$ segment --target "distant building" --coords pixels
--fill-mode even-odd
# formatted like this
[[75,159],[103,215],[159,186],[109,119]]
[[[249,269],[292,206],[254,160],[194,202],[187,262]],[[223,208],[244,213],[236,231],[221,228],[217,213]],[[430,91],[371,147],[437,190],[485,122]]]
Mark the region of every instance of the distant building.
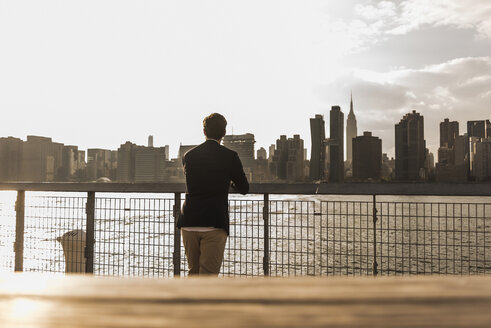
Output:
[[89,181],[94,181],[101,177],[105,177],[113,180],[117,179],[118,156],[118,152],[105,149],[100,149],[95,148],[87,150],[87,177]]
[[137,183],[150,182],[162,182],[170,180],[175,175],[175,179],[183,178],[176,173],[182,168],[182,162],[175,161],[171,163],[168,157],[168,146],[162,147],[151,147],[139,146],[128,141],[119,147],[117,154],[117,181],[122,182],[133,182]]
[[28,136],[27,141],[23,143],[22,165],[22,180],[27,181],[39,182],[48,181],[54,181],[57,176],[62,165],[63,144],[57,143],[53,143],[51,138],[35,136]]
[[273,144],[269,146],[269,150],[268,163],[271,163],[273,159],[273,157],[275,153],[275,145]]
[[[105,177],[104,173],[105,169],[105,152],[110,153],[110,150],[100,149],[87,149],[87,179],[90,181],[94,181],[101,177]],[[100,173],[97,172],[100,171]]]
[[491,137],[483,138],[478,141],[475,145],[475,149],[473,165],[473,170],[476,181],[491,181]]
[[486,138],[491,136],[491,131],[488,131],[488,127],[491,126],[491,122],[488,120],[480,120],[476,121],[468,121],[467,124],[467,133],[468,137],[474,137],[482,139],[482,138]]
[[437,163],[435,170],[435,178],[436,182],[442,182],[463,183],[468,180],[467,175],[467,167],[463,165],[451,165],[447,164]]
[[395,148],[396,156],[395,169],[396,173],[395,175],[397,180],[418,180],[425,179],[426,175],[425,170],[425,164],[426,146],[424,136],[424,117],[415,111],[405,115],[398,124],[395,125]]
[[344,182],[344,115],[339,106],[332,106],[330,113],[330,127],[329,150],[330,159],[329,178],[330,182]]
[[423,173],[424,175],[424,179],[433,181],[434,180],[435,162],[434,158],[434,154],[430,152],[428,148],[426,148],[425,153],[425,169]]
[[260,159],[267,160],[267,155],[266,151],[262,146],[261,148],[257,150],[257,156],[256,156],[258,160]]
[[177,183],[181,183],[185,182],[185,179],[183,169],[182,161],[181,161],[176,158],[177,159],[172,159],[166,162],[165,167],[164,180],[167,182]]
[[276,148],[271,165],[271,174],[278,179],[287,181],[288,182],[296,182],[305,180],[304,171],[304,142],[299,135],[295,135],[293,138],[287,138],[284,134],[276,141]]
[[70,179],[74,175],[77,170],[78,166],[78,146],[72,146],[68,145],[63,147],[62,160],[62,165],[61,180],[66,181]]
[[364,132],[363,136],[358,136],[353,139],[353,147],[352,151],[353,155],[352,159],[353,175],[354,180],[381,180],[382,154],[382,141],[380,138],[373,136],[371,132]]
[[469,163],[469,147],[467,135],[459,136],[459,126],[457,121],[451,122],[445,118],[444,122],[440,123],[440,147],[438,150],[438,162],[435,167],[435,180],[438,182],[457,182],[462,183],[468,181]]
[[80,181],[84,180],[84,174],[81,173],[86,169],[85,160],[85,151],[79,151],[77,146],[68,145],[63,147],[62,158],[62,166],[59,172],[58,179],[56,180],[63,181]]
[[248,168],[252,168],[254,165],[254,149],[255,139],[253,134],[247,133],[248,134],[236,135],[225,135],[223,139],[223,145],[228,148],[238,153],[240,159],[244,167]]
[[12,137],[6,138],[0,138],[0,181],[18,181],[22,180],[22,167],[23,145],[23,141],[20,139]]
[[138,183],[141,182],[163,182],[165,179],[165,172],[166,162],[169,158],[166,158],[166,151],[165,147],[157,148],[153,147],[149,147],[137,146],[135,149],[135,174],[134,181]]
[[269,165],[269,161],[266,150],[265,148],[261,147],[261,148],[257,150],[256,157],[255,165],[253,169],[252,183],[253,182],[267,182],[271,180]]
[[325,139],[325,124],[324,119],[322,115],[315,115],[315,118],[310,118],[311,144],[311,152],[310,167],[309,172],[311,180],[322,180],[324,176],[325,148],[323,143]]
[[453,148],[449,148],[446,146],[438,148],[438,163],[442,164],[453,165],[454,165],[455,161],[455,149]]
[[287,181],[303,181],[305,177],[304,174],[304,142],[299,135],[294,135],[293,138],[288,138],[288,151],[287,174]]
[[286,135],[281,135],[279,139],[277,139],[276,144],[275,150],[272,161],[271,166],[271,174],[276,178],[282,180],[286,180],[287,174],[286,175],[287,170],[286,169],[288,158],[288,140]]
[[450,122],[448,118],[447,118],[443,120],[445,121],[440,123],[440,147],[446,147],[452,150],[455,146],[455,141],[456,139],[459,135],[459,122],[455,121]]
[[468,121],[467,124],[467,150],[469,161],[469,177],[472,179],[477,179],[476,166],[475,158],[477,150],[477,144],[481,142],[485,138],[491,137],[491,122],[488,120],[478,120],[476,121]]
[[472,180],[481,181],[486,181],[490,180],[490,174],[491,170],[488,169],[489,167],[491,157],[489,152],[491,143],[491,137],[483,138],[475,136],[471,136],[468,143],[469,147],[469,175]]
[[395,161],[393,157],[389,159],[389,158],[386,153],[382,153],[382,167],[381,172],[382,178],[389,180],[394,178],[395,166]]
[[469,147],[468,138],[467,134],[465,134],[461,136],[457,136],[455,140],[454,162],[456,166],[462,165],[466,165],[468,171],[469,151]]
[[324,177],[327,178],[329,177],[330,163],[330,157],[331,159],[330,152],[330,139],[328,138],[327,137],[324,141],[324,145],[323,145],[325,153],[325,160],[323,164],[325,166],[323,167],[324,173]]
[[53,174],[53,179],[57,181],[61,181],[60,176],[63,170],[62,165],[63,167],[63,153],[64,145],[63,143],[59,143],[53,142],[51,146],[51,150],[53,158],[54,163]]
[[124,144],[122,144],[118,150],[117,157],[117,182],[124,182],[128,183],[130,182],[134,182],[135,172],[135,159],[136,145],[128,141]]
[[455,145],[456,139],[459,135],[459,123],[456,121],[450,122],[447,117],[443,122],[440,123],[440,146],[438,150],[438,163],[442,164],[455,165]]
[[346,132],[346,145],[347,155],[346,155],[348,163],[352,163],[353,152],[352,149],[352,139],[357,137],[357,122],[356,117],[353,110],[353,101],[352,96],[351,94],[350,107],[350,111],[348,115],[347,121]]

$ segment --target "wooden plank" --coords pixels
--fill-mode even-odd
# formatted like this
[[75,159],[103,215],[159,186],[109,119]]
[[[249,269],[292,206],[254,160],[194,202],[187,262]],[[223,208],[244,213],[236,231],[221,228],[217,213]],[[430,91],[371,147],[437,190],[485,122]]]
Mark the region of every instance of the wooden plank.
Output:
[[0,277],[0,326],[129,327],[321,327],[329,326],[340,327],[489,327],[491,302],[491,277],[422,277],[400,278],[259,278],[251,279],[231,278],[165,279],[129,279],[73,276],[59,277],[40,275],[19,274]]

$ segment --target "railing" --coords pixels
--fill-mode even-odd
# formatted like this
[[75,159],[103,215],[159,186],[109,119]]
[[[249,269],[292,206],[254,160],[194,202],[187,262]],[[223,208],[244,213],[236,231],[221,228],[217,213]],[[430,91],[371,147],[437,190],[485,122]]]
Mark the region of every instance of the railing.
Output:
[[[438,274],[478,274],[491,273],[491,251],[486,249],[491,243],[491,184],[301,184],[297,185],[253,184],[251,188],[252,198],[232,195],[229,203],[231,227],[221,274],[227,276],[360,275]],[[184,184],[0,183],[0,190],[17,191],[14,213],[12,209],[15,196],[4,192],[0,202],[0,267],[6,270],[53,272],[78,271],[82,270],[99,275],[176,277],[186,275],[187,266],[179,231],[174,224],[179,214]],[[71,260],[63,257],[71,251]],[[68,198],[65,193],[75,193]]]

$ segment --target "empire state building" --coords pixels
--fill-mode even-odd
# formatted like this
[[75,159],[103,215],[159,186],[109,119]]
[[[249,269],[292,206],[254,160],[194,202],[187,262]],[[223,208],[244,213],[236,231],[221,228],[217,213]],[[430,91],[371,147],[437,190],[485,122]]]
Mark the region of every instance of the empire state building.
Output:
[[355,115],[353,109],[353,104],[352,95],[351,93],[350,107],[350,111],[348,115],[347,122],[346,141],[347,149],[347,159],[348,165],[351,165],[352,161],[352,142],[353,138],[357,137],[357,123]]

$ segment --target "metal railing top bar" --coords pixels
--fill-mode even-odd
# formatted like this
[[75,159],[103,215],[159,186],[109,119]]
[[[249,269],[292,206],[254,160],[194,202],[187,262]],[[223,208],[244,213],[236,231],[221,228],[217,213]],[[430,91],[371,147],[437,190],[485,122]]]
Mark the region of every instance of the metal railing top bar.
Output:
[[[252,183],[250,187],[250,194],[280,194],[313,195],[402,195],[425,196],[491,196],[491,183],[439,184],[417,183],[339,183],[301,184],[267,183]],[[184,193],[186,189],[184,183],[89,183],[67,182],[0,182],[0,190],[13,190],[59,192],[96,192],[119,193]]]

